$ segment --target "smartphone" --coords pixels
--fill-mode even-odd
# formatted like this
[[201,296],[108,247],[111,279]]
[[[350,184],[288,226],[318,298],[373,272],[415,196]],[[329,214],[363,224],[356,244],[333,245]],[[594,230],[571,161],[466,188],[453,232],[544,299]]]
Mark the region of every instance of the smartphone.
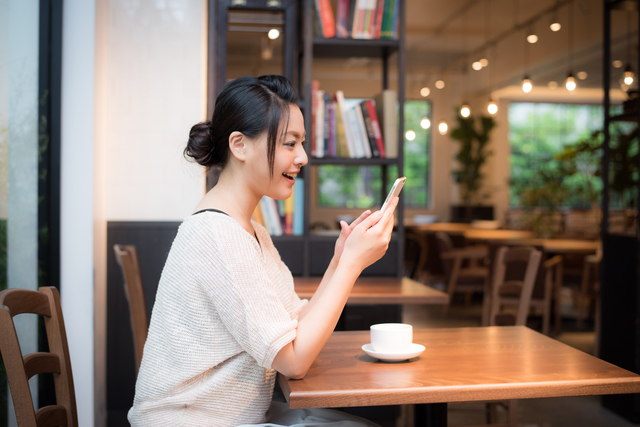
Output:
[[381,212],[385,210],[389,203],[394,197],[398,196],[403,187],[405,182],[406,182],[406,177],[401,177],[397,179],[396,180],[393,186],[388,194],[384,203],[381,209]]

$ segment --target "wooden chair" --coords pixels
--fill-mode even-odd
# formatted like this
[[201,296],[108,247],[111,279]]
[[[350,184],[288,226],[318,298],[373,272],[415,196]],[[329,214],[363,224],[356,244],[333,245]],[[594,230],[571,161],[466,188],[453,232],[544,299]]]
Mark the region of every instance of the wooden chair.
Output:
[[[537,273],[529,306],[542,314],[542,333],[546,335],[550,334],[551,317],[553,309],[552,303],[554,296],[554,291],[562,284],[563,270],[563,258],[559,254],[547,260],[543,245],[531,245],[537,250],[541,252],[541,262]],[[493,243],[489,245],[489,258],[492,269],[495,269],[498,249],[503,246],[507,246],[514,247],[523,245],[515,241],[504,241],[497,243]],[[510,268],[505,271],[505,280],[518,279],[522,278],[526,267],[526,263],[521,263],[520,268]],[[489,295],[487,307],[485,309],[484,321],[483,325],[489,325],[489,316],[491,295]],[[492,270],[491,277],[496,274]]]
[[[60,426],[77,427],[78,423],[74,387],[67,340],[58,290],[53,287],[41,287],[38,291],[23,289],[8,289],[0,292],[0,347],[18,423],[22,427],[49,427]],[[31,313],[43,316],[49,348],[49,352],[37,352],[23,356],[13,320],[14,316],[24,313]],[[36,410],[34,406],[28,380],[36,374],[52,373],[55,387],[56,405],[46,406]]]
[[147,312],[144,294],[144,290],[141,277],[137,251],[135,246],[115,244],[114,249],[116,259],[121,268],[124,279],[124,287],[125,293],[130,309],[130,319],[134,343],[136,362],[136,373],[137,373],[142,359],[144,346],[147,337],[148,329],[148,323]]
[[[530,306],[531,298],[538,273],[542,252],[532,247],[513,247],[501,246],[497,252],[493,276],[491,283],[491,303],[490,326],[517,325],[525,325]],[[517,400],[510,400],[506,402],[493,402],[488,404],[488,420],[490,424],[495,424],[497,420],[497,407],[500,403],[508,408],[508,427],[517,427]],[[506,280],[507,272],[510,267],[523,272],[520,280]],[[506,306],[516,306],[515,314],[511,311],[505,311]],[[524,263],[525,268],[521,269]]]
[[484,291],[485,286],[489,273],[489,269],[483,265],[488,253],[487,247],[481,246],[472,246],[461,248],[455,248],[452,243],[449,235],[443,232],[436,232],[435,234],[444,268],[447,285],[447,292],[452,299],[454,292],[463,291],[467,293],[467,302],[469,302],[472,292],[477,291]]

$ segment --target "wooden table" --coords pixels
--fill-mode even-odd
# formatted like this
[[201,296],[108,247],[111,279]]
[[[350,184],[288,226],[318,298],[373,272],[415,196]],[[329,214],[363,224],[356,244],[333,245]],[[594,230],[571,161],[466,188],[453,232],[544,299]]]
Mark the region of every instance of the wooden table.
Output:
[[468,230],[472,229],[471,224],[467,223],[430,223],[409,225],[405,225],[405,229],[417,232],[434,232],[441,231],[445,232],[449,234],[461,234]]
[[470,229],[463,232],[463,236],[468,240],[479,241],[486,241],[512,239],[522,239],[533,238],[534,234],[530,231],[522,230],[512,230],[500,229],[492,230],[474,229]]
[[[429,304],[444,305],[449,303],[449,295],[426,285],[408,278],[380,277],[359,277],[356,282],[346,304]],[[294,277],[294,288],[300,298],[311,298],[315,292],[321,280],[321,277]]]
[[384,363],[365,354],[360,347],[370,341],[368,331],[334,332],[304,378],[300,380],[290,380],[279,374],[279,383],[291,408],[369,406],[411,404],[427,404],[416,407],[416,425],[447,426],[446,402],[461,402],[571,396],[634,393],[640,392],[640,376],[561,343],[523,326],[465,328],[423,329],[414,331],[414,342],[426,345],[426,351],[418,357],[401,363]]

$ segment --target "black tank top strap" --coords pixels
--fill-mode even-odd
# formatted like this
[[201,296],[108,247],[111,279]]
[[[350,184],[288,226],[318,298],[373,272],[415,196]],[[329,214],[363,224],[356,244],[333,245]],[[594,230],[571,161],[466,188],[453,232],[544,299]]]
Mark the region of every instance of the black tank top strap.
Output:
[[199,214],[203,212],[214,212],[223,214],[229,216],[228,214],[220,210],[216,209],[203,209],[191,214],[194,215]]

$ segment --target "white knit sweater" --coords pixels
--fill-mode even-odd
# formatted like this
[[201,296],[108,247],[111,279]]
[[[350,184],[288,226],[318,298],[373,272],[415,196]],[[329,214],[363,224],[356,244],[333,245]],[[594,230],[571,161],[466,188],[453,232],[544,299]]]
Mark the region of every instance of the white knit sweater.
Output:
[[291,273],[281,260],[266,230],[258,224],[253,223],[259,242],[232,218],[220,213],[204,212],[185,219],[178,231],[161,276],[135,392],[134,404],[127,416],[132,426],[232,426],[264,422],[271,399],[276,373],[271,367],[273,359],[281,349],[295,338],[298,314],[306,302],[298,298],[294,291]]

